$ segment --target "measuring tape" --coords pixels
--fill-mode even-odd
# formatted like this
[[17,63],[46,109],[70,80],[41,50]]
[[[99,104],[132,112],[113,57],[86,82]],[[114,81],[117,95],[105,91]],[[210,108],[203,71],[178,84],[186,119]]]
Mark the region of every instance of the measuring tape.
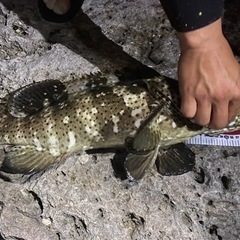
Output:
[[203,134],[197,136],[186,141],[185,143],[190,144],[205,145],[209,145],[228,146],[234,146],[239,147],[240,145],[240,131],[238,131],[234,132],[225,134],[221,134],[218,136],[210,136]]

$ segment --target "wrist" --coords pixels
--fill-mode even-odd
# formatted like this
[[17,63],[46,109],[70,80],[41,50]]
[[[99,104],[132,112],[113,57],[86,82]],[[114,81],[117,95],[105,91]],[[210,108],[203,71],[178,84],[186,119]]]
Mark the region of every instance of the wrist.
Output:
[[216,21],[206,26],[192,31],[186,32],[180,32],[177,34],[179,41],[181,50],[190,49],[195,49],[207,47],[210,47],[212,43],[214,44],[218,43],[219,39],[224,38],[222,31],[222,23],[221,18]]

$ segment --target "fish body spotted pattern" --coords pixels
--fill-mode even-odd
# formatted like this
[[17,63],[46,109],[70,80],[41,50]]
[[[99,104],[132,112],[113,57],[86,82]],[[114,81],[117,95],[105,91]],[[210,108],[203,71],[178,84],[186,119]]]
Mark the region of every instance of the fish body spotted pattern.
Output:
[[[148,79],[126,84],[117,84],[110,86],[101,86],[81,91],[69,93],[61,81],[53,80],[31,84],[12,93],[1,107],[2,113],[2,118],[0,122],[0,144],[6,146],[6,154],[0,170],[12,173],[21,173],[28,174],[38,172],[59,161],[72,153],[83,150],[124,146],[129,153],[125,162],[125,168],[130,178],[138,179],[142,177],[147,169],[157,161],[157,167],[159,172],[164,175],[172,175],[181,174],[192,169],[194,162],[194,154],[181,142],[202,132],[215,132],[204,127],[199,127],[187,119],[183,118],[179,110],[180,101],[177,82],[161,76],[152,79]],[[229,127],[220,131],[234,130],[240,128],[238,116]]]
[[88,91],[80,92],[69,95],[67,101],[58,105],[50,106],[35,114],[21,118],[12,118],[12,121],[7,121],[0,131],[1,135],[1,141],[5,143],[19,145],[31,145],[36,146],[39,151],[48,150],[53,156],[59,156],[68,152],[74,152],[80,150],[85,150],[93,148],[98,148],[111,147],[123,145],[125,139],[129,134],[132,135],[140,125],[141,121],[146,118],[150,111],[148,104],[150,97],[144,90],[136,86],[120,86],[113,87],[102,87],[99,89],[95,89]]

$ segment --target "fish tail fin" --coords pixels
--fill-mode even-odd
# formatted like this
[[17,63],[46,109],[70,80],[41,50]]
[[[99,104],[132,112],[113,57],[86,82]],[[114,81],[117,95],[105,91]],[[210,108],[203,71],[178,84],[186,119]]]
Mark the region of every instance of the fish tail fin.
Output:
[[5,133],[8,132],[8,128],[13,120],[19,119],[20,121],[24,118],[35,114],[43,110],[47,107],[55,105],[63,105],[68,98],[68,93],[66,88],[64,84],[58,80],[53,80],[49,79],[42,82],[34,83],[25,86],[20,88],[13,92],[7,95],[0,103],[0,145],[5,143],[2,138],[4,138]]
[[17,145],[13,146],[8,146],[5,151],[5,156],[3,161],[0,167],[0,171],[8,173],[17,174],[33,174],[44,170],[55,163],[60,162],[62,158],[62,156],[55,156],[51,155],[48,151],[39,151],[35,148],[31,146],[25,145]]

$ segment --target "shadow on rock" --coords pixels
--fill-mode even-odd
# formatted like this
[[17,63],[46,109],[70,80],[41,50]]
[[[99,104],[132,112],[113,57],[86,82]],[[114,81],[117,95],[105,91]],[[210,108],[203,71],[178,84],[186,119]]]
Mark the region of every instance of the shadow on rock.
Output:
[[[103,72],[115,72],[117,77],[121,80],[133,80],[151,77],[159,75],[156,71],[142,64],[124,52],[121,46],[119,46],[109,39],[102,33],[100,28],[85,14],[80,10],[78,14],[70,21],[66,23],[54,23],[44,20],[40,15],[37,4],[37,1],[29,0],[24,0],[20,1],[16,0],[11,1],[5,0],[1,0],[2,4],[10,11],[12,11],[19,16],[20,20],[28,26],[31,26],[39,31],[43,35],[47,42],[54,44],[57,43],[62,44],[74,52],[87,60],[97,67]],[[8,15],[6,13],[4,16],[7,22]]]

